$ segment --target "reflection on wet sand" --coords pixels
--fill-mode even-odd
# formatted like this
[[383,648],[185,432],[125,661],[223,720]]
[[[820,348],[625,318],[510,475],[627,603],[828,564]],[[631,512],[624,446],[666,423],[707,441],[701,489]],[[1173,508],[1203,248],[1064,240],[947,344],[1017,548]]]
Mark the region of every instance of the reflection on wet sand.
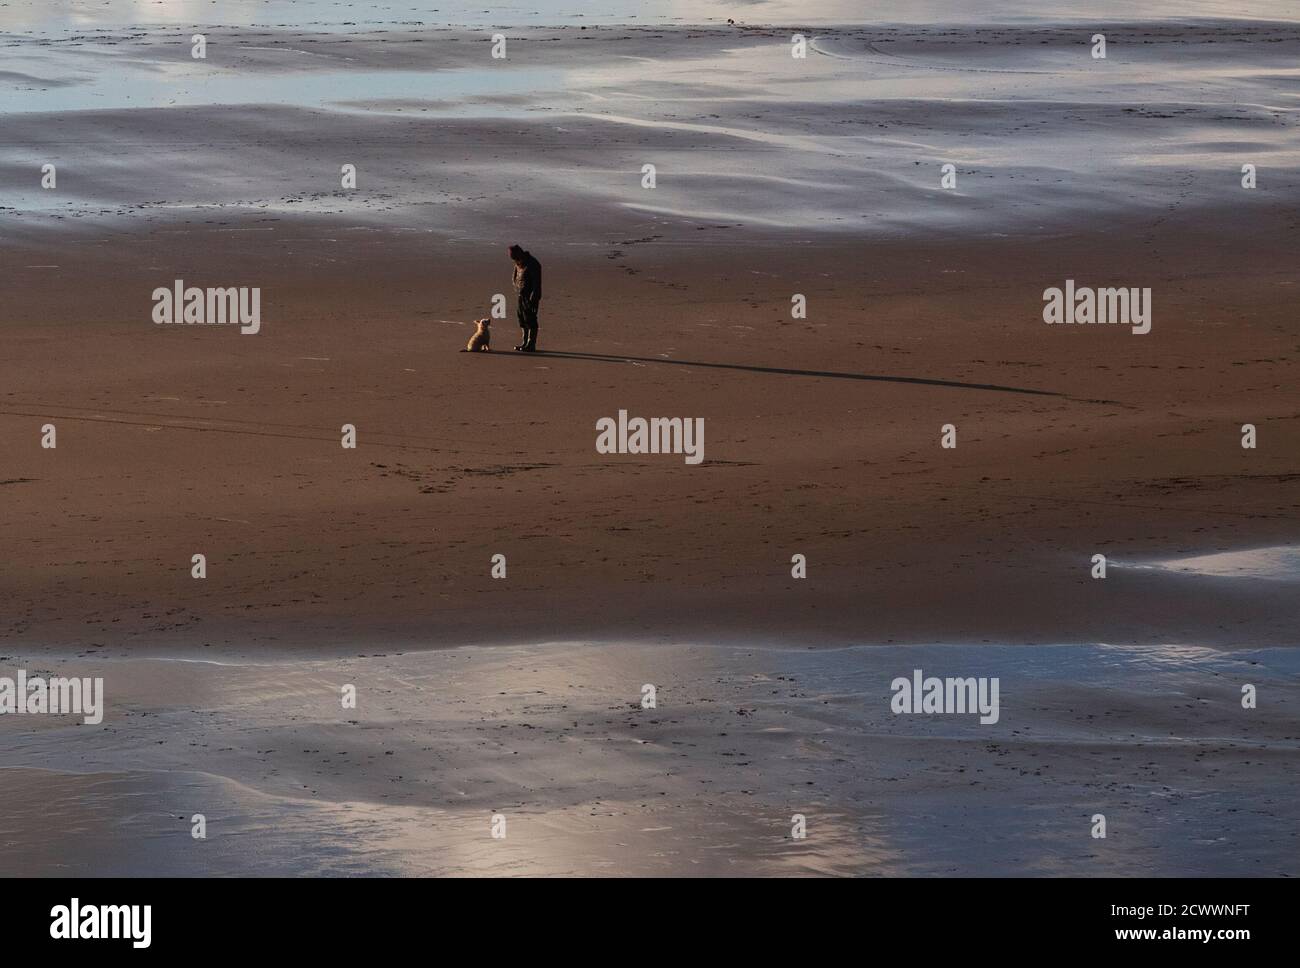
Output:
[[1175,557],[1134,564],[1135,568],[1156,569],[1191,575],[1226,578],[1261,579],[1273,581],[1300,581],[1300,548],[1292,546],[1273,546]]
[[[101,730],[52,721],[34,731],[5,720],[3,835],[32,872],[122,873],[671,874],[1281,873],[1298,819],[1286,788],[1296,764],[1294,658],[1282,650],[1241,654],[1111,647],[881,647],[802,651],[676,646],[555,644],[305,661],[217,664],[169,660],[46,660],[60,672],[91,665],[106,678],[110,710]],[[947,675],[995,675],[1001,679],[1003,715],[996,726],[958,715],[893,716],[888,683],[916,666]],[[1248,679],[1270,696],[1250,715],[1239,708],[1237,686]],[[1114,833],[1106,842],[1089,838],[1088,816],[1105,812]],[[206,817],[207,839],[190,838],[193,814]],[[641,708],[642,685],[656,685],[657,708]],[[357,708],[344,708],[339,696],[348,684],[357,687]],[[491,817],[506,817],[506,838],[491,837]],[[798,814],[807,818],[806,840],[791,835]]]

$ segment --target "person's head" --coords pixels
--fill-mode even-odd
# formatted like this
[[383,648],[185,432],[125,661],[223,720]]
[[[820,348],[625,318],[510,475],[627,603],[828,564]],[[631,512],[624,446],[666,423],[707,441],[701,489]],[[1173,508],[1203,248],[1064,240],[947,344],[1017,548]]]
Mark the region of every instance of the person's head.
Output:
[[511,259],[516,262],[521,262],[526,251],[516,243],[509,246],[508,252]]

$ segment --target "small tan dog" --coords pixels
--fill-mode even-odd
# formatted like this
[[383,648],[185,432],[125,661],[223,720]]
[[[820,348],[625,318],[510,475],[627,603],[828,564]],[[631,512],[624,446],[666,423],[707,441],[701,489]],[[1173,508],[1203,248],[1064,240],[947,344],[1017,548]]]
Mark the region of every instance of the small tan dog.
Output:
[[476,319],[476,330],[469,340],[466,347],[462,352],[490,352],[490,318]]

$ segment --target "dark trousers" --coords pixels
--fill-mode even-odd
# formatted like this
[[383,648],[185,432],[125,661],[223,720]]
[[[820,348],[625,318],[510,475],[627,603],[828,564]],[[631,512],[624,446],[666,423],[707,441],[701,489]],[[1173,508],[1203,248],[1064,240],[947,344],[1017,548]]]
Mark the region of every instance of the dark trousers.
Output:
[[522,338],[521,345],[526,350],[535,350],[536,346],[538,327],[538,313],[540,300],[532,301],[520,298],[518,302],[517,311],[518,322],[522,331]]

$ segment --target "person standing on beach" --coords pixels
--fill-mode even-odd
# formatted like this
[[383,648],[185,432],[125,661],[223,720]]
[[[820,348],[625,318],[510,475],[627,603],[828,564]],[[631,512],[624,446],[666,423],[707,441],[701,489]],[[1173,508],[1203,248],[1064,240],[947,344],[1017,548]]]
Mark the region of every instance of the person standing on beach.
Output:
[[517,296],[517,315],[522,334],[522,343],[514,349],[524,352],[535,352],[538,327],[538,313],[541,296],[541,266],[538,260],[515,243],[509,247],[509,254],[514,263],[513,281]]

